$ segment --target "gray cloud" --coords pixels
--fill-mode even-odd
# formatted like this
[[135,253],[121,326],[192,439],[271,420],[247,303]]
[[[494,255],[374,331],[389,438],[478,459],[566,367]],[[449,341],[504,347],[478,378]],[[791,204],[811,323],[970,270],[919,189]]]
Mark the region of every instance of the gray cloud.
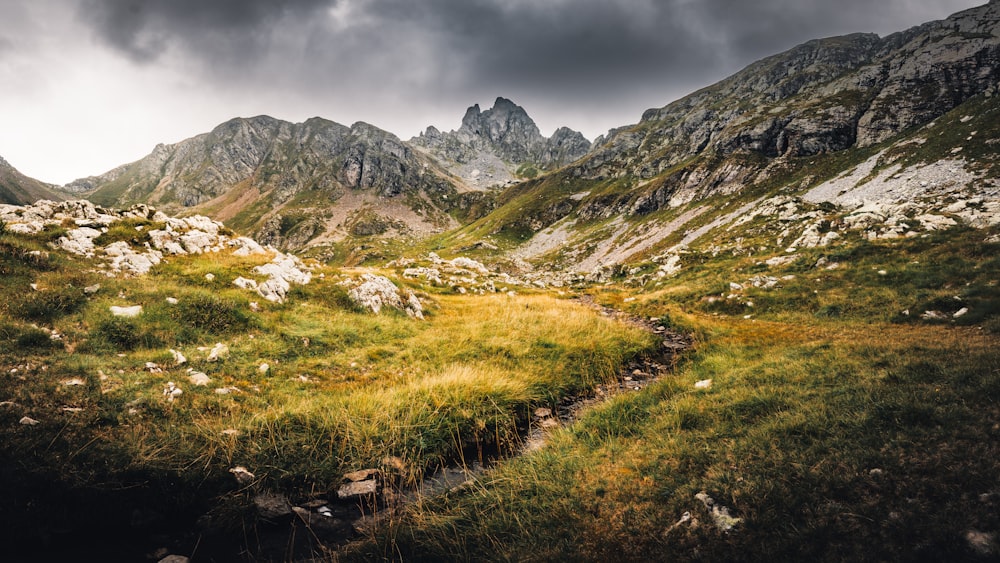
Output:
[[229,60],[240,57],[252,57],[262,48],[266,47],[267,31],[274,23],[290,17],[296,20],[306,18],[322,7],[330,5],[333,0],[84,0],[80,6],[81,19],[94,28],[100,38],[138,62],[153,62],[169,47],[175,46],[188,50],[191,55],[204,56],[210,63],[214,57],[222,56]]
[[573,106],[582,115],[627,104],[633,122],[645,106],[657,106],[724,76],[760,58],[814,38],[859,31],[892,32],[972,5],[966,0],[786,0],[498,0],[83,0],[81,18],[102,42],[138,63],[154,64],[169,54],[200,70],[207,87],[253,88],[268,92],[293,91],[298,98],[329,98],[331,105],[353,110],[368,108],[371,114],[401,117],[400,104],[417,111],[443,104],[453,105],[457,117],[466,105],[502,94],[522,103],[529,99],[544,112],[567,114],[562,108]]

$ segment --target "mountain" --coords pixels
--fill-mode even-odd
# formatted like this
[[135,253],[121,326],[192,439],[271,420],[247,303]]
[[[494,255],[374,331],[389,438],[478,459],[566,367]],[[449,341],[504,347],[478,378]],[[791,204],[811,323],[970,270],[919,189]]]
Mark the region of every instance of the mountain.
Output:
[[340,239],[351,234],[365,235],[389,232],[425,234],[458,225],[447,213],[458,202],[459,186],[435,162],[389,133],[362,122],[349,127],[318,118],[295,124],[264,116],[229,120],[209,132],[173,145],[158,145],[149,156],[95,177],[80,179],[63,188],[99,204],[123,207],[138,203],[152,204],[169,212],[201,213],[226,222],[231,227],[254,233],[263,243],[291,249]]
[[467,109],[459,129],[445,134],[431,126],[417,137],[411,139],[410,143],[425,150],[456,175],[472,186],[486,188],[514,184],[519,178],[535,176],[540,170],[552,170],[581,158],[590,150],[591,144],[582,134],[565,127],[558,128],[549,139],[542,136],[536,124],[522,107],[503,97],[498,97],[492,108],[482,111],[478,103]]
[[[500,197],[498,210],[448,238],[458,242],[486,237],[508,242],[513,255],[552,267],[589,271],[602,265],[664,260],[697,241],[707,246],[727,238],[735,226],[762,220],[773,232],[768,243],[774,249],[795,241],[816,242],[807,232],[835,232],[823,241],[852,231],[851,216],[871,203],[867,235],[918,233],[949,222],[980,226],[1000,223],[999,197],[995,169],[1000,118],[996,86],[1000,80],[1000,3],[995,2],[882,38],[865,33],[812,41],[753,64],[729,78],[661,108],[647,110],[638,124],[612,130],[582,159],[548,176],[514,186]],[[932,215],[943,219],[921,222],[913,218]]]
[[4,204],[21,205],[30,204],[42,199],[59,201],[66,198],[55,191],[55,187],[25,176],[12,166],[0,156],[0,203]]

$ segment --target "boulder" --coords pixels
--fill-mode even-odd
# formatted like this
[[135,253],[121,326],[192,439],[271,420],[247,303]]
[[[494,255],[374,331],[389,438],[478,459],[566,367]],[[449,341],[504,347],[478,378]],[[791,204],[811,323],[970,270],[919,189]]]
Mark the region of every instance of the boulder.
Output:
[[119,317],[132,318],[136,317],[142,313],[142,305],[136,305],[134,306],[110,306],[109,308],[112,315]]

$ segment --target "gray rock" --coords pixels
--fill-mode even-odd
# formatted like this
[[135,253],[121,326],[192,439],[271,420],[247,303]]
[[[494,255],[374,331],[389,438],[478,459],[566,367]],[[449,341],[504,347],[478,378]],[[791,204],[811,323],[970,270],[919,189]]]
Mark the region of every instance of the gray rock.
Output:
[[139,316],[142,312],[142,305],[136,305],[134,306],[110,306],[109,308],[112,315],[118,317],[133,318]]
[[266,520],[273,520],[282,518],[291,515],[293,512],[291,503],[285,496],[273,493],[264,493],[254,497],[253,501],[259,516]]
[[343,485],[338,488],[337,493],[338,498],[344,500],[354,499],[368,497],[376,495],[378,491],[377,482],[372,478],[367,480],[350,482]]

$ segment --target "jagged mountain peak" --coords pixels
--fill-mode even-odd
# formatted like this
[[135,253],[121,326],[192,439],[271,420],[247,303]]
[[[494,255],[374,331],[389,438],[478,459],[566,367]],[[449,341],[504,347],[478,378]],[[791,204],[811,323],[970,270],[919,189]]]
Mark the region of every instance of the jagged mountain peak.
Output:
[[540,169],[554,169],[581,158],[590,150],[591,144],[582,134],[562,126],[549,138],[543,137],[537,125],[524,108],[506,97],[498,96],[490,109],[482,110],[478,102],[467,108],[459,129],[444,133],[432,126],[409,142],[424,149],[444,164],[446,168],[474,188],[489,188],[513,183],[527,171],[530,176]]

